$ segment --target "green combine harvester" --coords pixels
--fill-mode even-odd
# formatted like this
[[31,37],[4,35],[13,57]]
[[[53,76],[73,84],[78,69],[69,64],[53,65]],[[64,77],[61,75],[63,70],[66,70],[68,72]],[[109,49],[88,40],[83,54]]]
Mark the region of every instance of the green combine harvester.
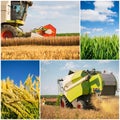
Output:
[[64,108],[66,107],[71,108],[88,109],[93,109],[95,108],[92,103],[91,100],[92,95],[95,94],[95,96],[99,98],[102,95],[107,95],[105,96],[111,95],[115,95],[117,87],[117,83],[115,78],[113,74],[112,73],[108,74],[99,72],[100,71],[95,71],[95,69],[94,69],[90,71],[88,70],[82,70],[74,72],[73,71],[69,71],[68,75],[64,78],[63,79],[59,79],[58,82],[61,98],[60,102],[60,106]]
[[2,0],[1,3],[1,38],[3,39],[7,38],[22,37],[31,37],[31,33],[36,33],[39,37],[43,36],[44,37],[55,37],[56,35],[56,29],[53,25],[49,24],[42,26],[38,28],[35,28],[29,32],[24,33],[22,29],[21,28],[25,23],[26,18],[28,13],[28,8],[32,6],[33,4],[34,3],[30,0],[23,1],[21,0],[14,1],[12,0]]
[[25,35],[25,34],[21,28],[19,27],[22,26],[23,26],[25,22],[28,10],[28,8],[32,6],[33,2],[28,0],[29,1],[17,1],[7,0],[5,1],[1,1],[1,38],[7,38],[20,37]]

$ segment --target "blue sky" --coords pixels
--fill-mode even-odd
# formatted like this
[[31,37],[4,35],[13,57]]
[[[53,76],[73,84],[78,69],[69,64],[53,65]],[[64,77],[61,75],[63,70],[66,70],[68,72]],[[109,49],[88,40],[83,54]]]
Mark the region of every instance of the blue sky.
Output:
[[35,29],[33,28],[38,28],[47,24],[51,24],[56,27],[57,31],[57,33],[79,33],[79,1],[33,1],[33,6],[28,8],[28,14],[25,23],[26,24],[22,27],[25,32],[27,31],[28,32],[31,30]]
[[34,76],[39,76],[39,61],[1,61],[1,78],[2,80],[7,78],[8,77],[13,80],[15,81],[13,82],[17,85],[19,85],[21,79],[22,82],[23,84],[26,79],[28,75],[28,74],[33,75],[34,75],[33,79],[36,77]]
[[58,94],[58,89],[57,80],[61,78],[63,78],[68,74],[69,70],[92,70],[94,68],[99,71],[102,71],[102,73],[105,69],[107,73],[111,73],[112,72],[115,76],[118,82],[119,74],[119,61],[112,61],[108,60],[110,61],[104,60],[99,61],[95,60],[93,61],[81,60],[83,61],[77,60],[79,61],[42,61],[41,64],[41,94],[44,95],[51,95],[56,94],[54,95]]
[[118,34],[119,32],[119,2],[117,1],[99,1],[95,0],[97,1],[82,1],[81,4],[81,9],[80,13],[81,17],[81,32],[82,34],[86,33],[90,35],[91,36],[107,35]]

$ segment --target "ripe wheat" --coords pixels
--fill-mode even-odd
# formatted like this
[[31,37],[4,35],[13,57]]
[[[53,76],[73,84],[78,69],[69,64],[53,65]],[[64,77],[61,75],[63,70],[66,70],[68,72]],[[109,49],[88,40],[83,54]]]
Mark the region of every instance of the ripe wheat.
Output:
[[79,36],[57,36],[55,37],[48,37],[34,38],[12,38],[2,39],[1,44],[1,46],[12,46],[27,45],[45,45],[60,46],[68,46],[75,45],[79,45]]
[[34,46],[26,45],[28,46],[24,45],[26,46],[14,46],[6,47],[2,47],[1,52],[2,50],[1,57],[3,59],[20,59],[18,60],[23,59],[79,59],[79,46],[36,46],[32,45]]
[[33,83],[32,81],[32,76],[28,75],[28,77],[23,85],[21,81],[20,83],[20,87],[16,86],[13,81],[8,78],[6,80],[2,80],[1,83],[1,99],[2,97],[1,106],[1,118],[4,119],[18,119],[16,118],[23,119],[27,119],[29,118],[34,119],[38,119],[39,117],[39,100],[40,96],[39,83],[40,81],[38,77],[37,76]]

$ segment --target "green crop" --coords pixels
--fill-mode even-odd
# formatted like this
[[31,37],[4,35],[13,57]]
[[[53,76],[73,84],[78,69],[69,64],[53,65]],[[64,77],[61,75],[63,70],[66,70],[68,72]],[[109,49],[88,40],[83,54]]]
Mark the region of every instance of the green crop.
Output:
[[116,35],[108,36],[90,37],[87,35],[82,35],[81,38],[81,59],[119,59],[119,37]]

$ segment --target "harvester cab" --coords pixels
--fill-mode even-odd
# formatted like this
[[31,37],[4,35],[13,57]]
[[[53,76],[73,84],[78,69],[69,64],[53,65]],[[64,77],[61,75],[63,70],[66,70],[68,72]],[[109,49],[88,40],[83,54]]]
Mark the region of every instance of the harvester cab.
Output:
[[24,33],[22,31],[19,27],[19,26],[23,26],[26,18],[27,14],[28,7],[32,6],[32,2],[30,1],[1,1],[1,37],[4,38],[9,38],[14,37],[23,36]]
[[20,22],[16,24],[23,25],[27,15],[27,10],[29,6],[32,6],[32,2],[30,1],[11,1],[11,20],[19,20]]
[[104,74],[98,71],[94,71],[96,70],[94,69],[90,71],[88,70],[73,71],[69,71],[69,73],[65,78],[61,79],[58,80],[59,89],[61,97],[60,104],[61,107],[78,108],[89,109],[96,108],[92,105],[91,101],[91,98],[93,94],[96,94],[97,96],[106,95],[115,95],[116,87],[117,85],[116,80],[113,74]]

